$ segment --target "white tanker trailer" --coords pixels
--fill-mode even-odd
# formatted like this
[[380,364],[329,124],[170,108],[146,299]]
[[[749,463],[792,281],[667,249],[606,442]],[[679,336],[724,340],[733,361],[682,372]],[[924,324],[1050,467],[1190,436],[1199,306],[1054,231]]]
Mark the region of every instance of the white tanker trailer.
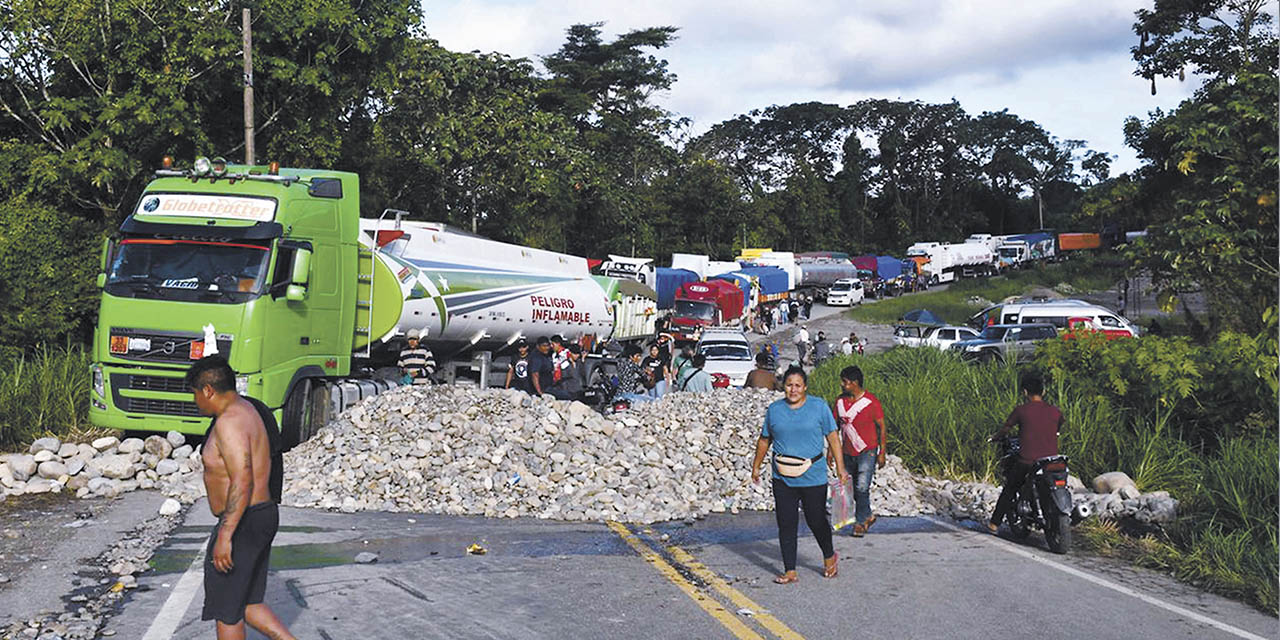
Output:
[[[396,276],[401,302],[398,322],[381,340],[385,341],[414,329],[424,332],[424,340],[441,356],[467,351],[499,350],[523,338],[558,335],[575,340],[585,334],[610,337],[614,323],[608,294],[590,273],[584,258],[494,241],[458,231],[437,223],[404,221],[394,222],[361,219],[362,241],[380,244],[377,255]],[[385,292],[374,290],[376,312],[390,312],[375,297]]]

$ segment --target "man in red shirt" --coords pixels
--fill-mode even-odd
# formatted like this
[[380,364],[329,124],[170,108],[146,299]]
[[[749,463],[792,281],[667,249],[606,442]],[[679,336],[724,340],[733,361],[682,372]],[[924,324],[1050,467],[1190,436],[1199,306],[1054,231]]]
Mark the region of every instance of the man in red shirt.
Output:
[[1001,428],[991,439],[996,440],[1006,437],[1014,425],[1018,426],[1020,443],[1019,459],[1010,467],[1000,496],[987,527],[992,533],[996,532],[1006,513],[1012,508],[1018,492],[1025,480],[1028,473],[1033,472],[1037,459],[1058,455],[1058,436],[1064,421],[1061,411],[1043,400],[1043,381],[1037,374],[1029,373],[1024,375],[1021,381],[1022,392],[1027,401],[1014,409]]
[[841,377],[843,393],[836,401],[833,410],[837,425],[840,430],[845,467],[854,477],[855,523],[852,534],[856,537],[862,537],[876,520],[872,512],[870,501],[870,490],[875,469],[885,465],[885,423],[882,405],[875,396],[863,388],[863,375],[859,367],[851,366],[842,370]]

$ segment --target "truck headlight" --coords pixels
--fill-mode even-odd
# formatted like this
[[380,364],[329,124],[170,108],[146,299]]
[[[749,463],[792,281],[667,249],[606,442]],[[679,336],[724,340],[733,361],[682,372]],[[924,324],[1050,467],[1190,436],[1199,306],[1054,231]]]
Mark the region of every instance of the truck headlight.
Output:
[[92,387],[94,393],[99,397],[105,399],[105,377],[101,365],[95,364],[91,365]]
[[236,377],[236,390],[239,395],[248,395],[249,385],[249,377],[247,376],[241,375]]

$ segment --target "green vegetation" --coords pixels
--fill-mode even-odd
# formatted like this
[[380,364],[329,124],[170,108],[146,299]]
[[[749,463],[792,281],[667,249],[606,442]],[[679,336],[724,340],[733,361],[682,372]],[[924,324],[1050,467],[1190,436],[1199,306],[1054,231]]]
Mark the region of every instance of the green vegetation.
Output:
[[850,317],[868,322],[893,323],[906,312],[916,309],[928,309],[947,322],[961,325],[974,314],[982,310],[982,306],[969,303],[969,298],[976,297],[995,302],[1010,296],[1022,295],[1036,287],[1053,289],[1065,284],[1064,292],[1084,292],[1104,290],[1113,286],[1123,277],[1124,267],[1114,256],[1079,256],[1072,260],[1031,269],[1013,271],[991,278],[959,280],[948,285],[946,290],[926,292],[897,298],[888,298],[866,303],[847,312]]
[[[1226,333],[1212,344],[1197,347],[1182,337],[1108,341],[1099,337],[1048,342],[1039,351],[1034,366],[1047,375],[1049,401],[1063,409],[1067,426],[1061,437],[1061,449],[1070,456],[1073,473],[1087,482],[1099,472],[1125,470],[1144,492],[1164,490],[1180,500],[1180,522],[1150,539],[1126,540],[1104,525],[1088,528],[1085,537],[1091,547],[1129,557],[1140,563],[1169,571],[1181,579],[1243,599],[1274,614],[1277,610],[1277,530],[1275,515],[1280,506],[1275,486],[1280,455],[1274,436],[1276,358],[1241,357],[1242,352],[1257,353],[1261,350],[1247,337]],[[811,390],[831,401],[839,393],[838,370],[853,363],[863,369],[869,389],[884,401],[889,422],[889,449],[915,469],[941,476],[998,482],[994,447],[984,443],[1018,402],[1017,369],[1004,365],[967,365],[946,352],[900,348],[875,356],[841,357],[817,369],[811,377]]]
[[0,451],[28,444],[31,440],[46,435],[55,435],[62,438],[85,436],[91,428],[86,419],[90,394],[89,354],[80,347],[55,348],[41,347],[29,354],[0,358]]

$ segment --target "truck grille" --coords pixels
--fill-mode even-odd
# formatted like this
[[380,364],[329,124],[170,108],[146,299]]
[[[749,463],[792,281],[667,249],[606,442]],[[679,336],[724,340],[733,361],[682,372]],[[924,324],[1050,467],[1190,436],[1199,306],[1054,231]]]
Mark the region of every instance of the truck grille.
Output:
[[183,379],[136,374],[116,373],[110,376],[112,400],[117,409],[126,412],[185,417],[200,417],[199,409],[193,401],[187,400],[130,397],[120,394],[125,390],[135,390],[156,391],[172,393],[184,393],[188,399],[192,397],[190,390],[184,388]]
[[201,415],[197,406],[192,402],[146,398],[118,397],[117,402],[118,408],[126,412],[154,414],[189,417],[200,417]]
[[[167,362],[189,364],[193,362],[192,353],[192,344],[203,344],[203,334],[192,332],[167,332],[118,327],[113,327],[110,332],[112,340],[111,356],[129,360],[156,362]],[[232,343],[231,336],[219,336],[217,340],[219,355],[229,359]],[[114,343],[122,338],[121,348],[128,344],[128,349],[121,352],[114,349]],[[150,342],[149,348],[144,349],[133,346],[144,340]]]
[[166,377],[130,374],[126,374],[118,377],[124,378],[124,389],[156,391],[176,393],[190,393],[190,389],[186,389],[183,378]]

